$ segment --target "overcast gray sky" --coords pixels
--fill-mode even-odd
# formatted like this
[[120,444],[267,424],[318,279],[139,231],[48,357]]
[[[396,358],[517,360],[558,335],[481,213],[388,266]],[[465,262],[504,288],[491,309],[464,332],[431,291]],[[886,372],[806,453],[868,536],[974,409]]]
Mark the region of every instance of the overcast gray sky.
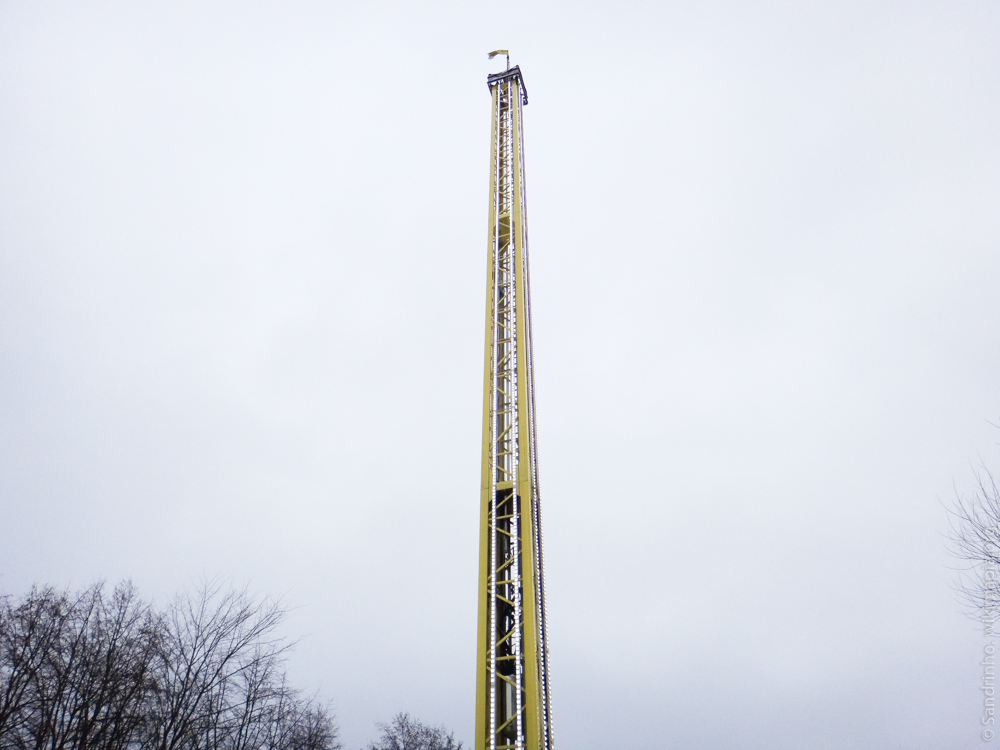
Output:
[[951,593],[941,500],[969,488],[973,462],[1000,468],[1000,307],[1000,4],[996,0],[652,3],[23,2],[0,1],[0,591],[22,593],[34,582],[76,586],[128,577],[160,601],[202,575],[245,582],[297,605],[286,632],[303,636],[290,665],[295,683],[332,700],[349,750],[373,737],[373,723],[403,709],[473,741],[476,580],[489,123],[488,50],[509,47],[531,95],[524,121],[556,743],[564,748],[979,748],[981,634]]

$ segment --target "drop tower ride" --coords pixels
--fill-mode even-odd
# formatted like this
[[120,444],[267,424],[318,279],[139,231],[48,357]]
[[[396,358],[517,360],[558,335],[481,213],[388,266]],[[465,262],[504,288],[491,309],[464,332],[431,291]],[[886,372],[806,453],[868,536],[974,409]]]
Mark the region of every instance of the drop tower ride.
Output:
[[[522,119],[528,98],[519,67],[510,68],[507,56],[507,70],[487,77],[492,98],[491,157],[489,212],[480,541],[476,727],[475,750],[548,750],[552,748],[541,529],[536,443]],[[504,49],[489,55],[508,55]]]

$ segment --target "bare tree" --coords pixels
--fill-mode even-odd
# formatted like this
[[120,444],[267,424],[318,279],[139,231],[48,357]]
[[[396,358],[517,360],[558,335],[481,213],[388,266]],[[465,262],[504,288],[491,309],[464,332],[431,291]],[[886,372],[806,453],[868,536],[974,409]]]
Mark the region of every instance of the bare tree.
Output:
[[7,596],[0,603],[0,694],[0,747],[15,747],[15,738],[27,729],[28,720],[36,703],[35,689],[44,663],[61,639],[69,611],[68,602],[49,588],[40,590],[33,588],[24,601],[15,607]]
[[396,715],[389,724],[377,723],[376,727],[382,734],[377,742],[370,743],[366,750],[461,750],[463,744],[454,740],[453,733],[448,733],[444,727],[430,727],[402,712]]
[[343,747],[338,738],[339,732],[331,712],[328,706],[320,706],[310,702],[294,703],[294,710],[289,723],[290,729],[288,742],[279,746],[286,747],[290,750],[338,750]]
[[282,660],[290,645],[275,634],[285,610],[278,601],[255,599],[244,590],[222,590],[220,586],[204,585],[191,597],[177,597],[165,614],[159,614],[139,598],[131,584],[124,583],[107,596],[101,583],[75,595],[50,589],[34,589],[19,605],[0,597],[0,750],[319,750],[339,750],[336,725],[330,709],[302,699],[287,683]]
[[51,589],[33,590],[19,607],[4,606],[0,656],[0,672],[5,676],[4,719],[0,724],[0,748],[74,748],[78,750],[123,748],[133,739],[141,723],[147,675],[154,657],[157,632],[146,604],[139,600],[131,584],[119,585],[109,599],[100,583],[74,597]]
[[992,474],[984,466],[975,473],[976,486],[971,497],[964,497],[957,493],[949,511],[951,515],[951,527],[948,535],[953,554],[968,565],[960,574],[955,588],[970,612],[991,629],[1000,614],[1000,530],[1000,491]]
[[39,715],[43,722],[40,733],[47,737],[47,746],[54,748],[73,747],[78,750],[123,748],[133,737],[142,722],[142,707],[148,678],[155,661],[161,633],[146,603],[139,599],[130,582],[117,586],[110,597],[105,597],[102,583],[87,589],[71,603],[69,616],[57,649],[51,649],[38,681]]
[[165,643],[160,662],[159,689],[153,694],[150,715],[152,726],[145,743],[148,750],[183,750],[201,748],[247,748],[249,728],[264,697],[261,693],[271,684],[281,656],[290,647],[274,634],[286,612],[281,603],[273,600],[256,600],[245,589],[223,591],[220,586],[206,583],[193,596],[176,598],[166,617]]

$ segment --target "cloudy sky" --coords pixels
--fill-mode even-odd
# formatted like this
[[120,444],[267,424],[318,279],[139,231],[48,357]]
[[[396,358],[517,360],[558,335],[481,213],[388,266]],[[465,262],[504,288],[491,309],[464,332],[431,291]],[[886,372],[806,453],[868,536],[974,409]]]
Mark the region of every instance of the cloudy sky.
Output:
[[403,709],[472,741],[489,122],[488,50],[509,48],[531,95],[524,121],[556,743],[563,748],[979,748],[982,632],[958,611],[941,502],[971,487],[973,464],[1000,465],[1000,304],[1000,4],[997,0],[655,3],[0,2],[0,6],[0,591],[21,594],[34,582],[73,586],[128,577],[158,601],[206,576],[285,596],[296,607],[285,628],[301,640],[289,665],[295,683],[332,701],[349,750],[374,736],[373,723]]

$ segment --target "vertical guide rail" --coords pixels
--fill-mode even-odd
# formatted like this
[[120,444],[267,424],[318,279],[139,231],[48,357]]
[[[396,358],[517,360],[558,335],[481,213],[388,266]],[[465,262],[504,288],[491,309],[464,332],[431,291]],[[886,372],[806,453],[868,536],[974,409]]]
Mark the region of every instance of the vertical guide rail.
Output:
[[528,276],[522,137],[522,107],[527,98],[518,67],[488,78],[493,99],[488,244],[488,269],[484,395],[483,475],[481,501],[479,626],[477,670],[476,750],[549,750],[551,746],[550,714],[537,469]]
[[532,517],[531,521],[533,549],[535,610],[538,644],[538,660],[539,704],[541,736],[540,748],[547,750],[552,747],[551,706],[549,691],[548,657],[545,601],[543,553],[539,482],[538,475],[535,399],[533,369],[533,348],[531,328],[530,299],[530,274],[524,169],[523,123],[523,105],[527,98],[517,97],[519,185],[523,229],[520,271],[523,279],[522,295],[524,308],[523,323],[526,344],[524,351],[526,378],[526,403],[532,499],[531,506]]

